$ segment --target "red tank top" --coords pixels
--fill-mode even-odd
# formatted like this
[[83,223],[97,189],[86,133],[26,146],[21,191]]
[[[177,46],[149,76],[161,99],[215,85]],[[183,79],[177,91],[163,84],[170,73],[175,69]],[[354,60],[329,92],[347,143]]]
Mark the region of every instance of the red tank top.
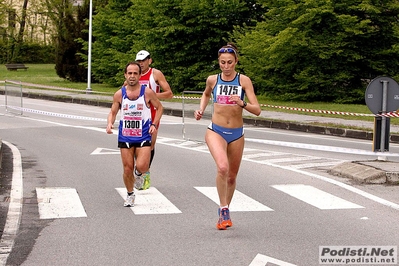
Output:
[[149,68],[149,69],[146,73],[142,74],[139,81],[141,85],[145,85],[151,89],[156,93],[159,93],[160,91],[160,86],[157,84],[153,75],[153,68]]

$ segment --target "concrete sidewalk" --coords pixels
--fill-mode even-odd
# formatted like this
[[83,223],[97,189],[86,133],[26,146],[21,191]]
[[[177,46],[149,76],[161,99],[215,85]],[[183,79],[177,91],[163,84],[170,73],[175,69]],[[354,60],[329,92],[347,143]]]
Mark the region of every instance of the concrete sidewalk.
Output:
[[[274,111],[262,111],[259,117],[254,116],[244,110],[244,123],[264,127],[305,132],[328,135],[361,139],[373,140],[373,133],[374,123],[358,120],[350,120],[342,118],[334,118],[297,114],[292,114]],[[399,163],[382,160],[375,160],[373,161],[349,162],[333,167],[330,171],[331,174],[350,178],[363,183],[380,183],[399,184]],[[110,107],[112,102],[112,95],[89,93],[68,89],[58,90],[49,90],[30,88],[25,88],[24,84],[23,91],[23,97],[33,98],[74,103],[99,106]],[[165,110],[163,114],[175,116],[183,116],[182,102],[178,102],[162,101]],[[188,117],[193,117],[193,111],[199,107],[199,103],[184,103],[184,114]],[[390,143],[399,143],[399,126],[390,126]],[[4,94],[4,87],[0,87],[0,94]],[[209,117],[211,110],[207,110]],[[352,130],[348,127],[357,128]]]

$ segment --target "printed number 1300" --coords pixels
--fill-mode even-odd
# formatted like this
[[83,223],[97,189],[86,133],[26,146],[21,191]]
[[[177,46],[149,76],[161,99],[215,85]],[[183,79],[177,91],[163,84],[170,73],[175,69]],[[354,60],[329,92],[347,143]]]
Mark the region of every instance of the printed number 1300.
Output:
[[124,128],[140,128],[140,121],[125,120],[124,123]]

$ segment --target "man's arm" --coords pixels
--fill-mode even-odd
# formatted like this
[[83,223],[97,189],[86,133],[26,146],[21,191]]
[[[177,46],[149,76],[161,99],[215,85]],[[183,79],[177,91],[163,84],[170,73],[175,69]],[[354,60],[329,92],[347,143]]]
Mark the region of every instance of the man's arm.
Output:
[[109,113],[107,119],[107,126],[106,131],[108,134],[112,134],[113,133],[112,129],[114,128],[113,124],[115,123],[116,117],[117,114],[120,108],[121,102],[121,90],[119,90],[114,94],[113,99],[113,101],[110,112]]
[[[158,98],[155,92],[148,88],[146,88],[145,92],[145,96],[148,101],[152,106],[156,108],[156,112],[153,122],[152,120],[152,124],[158,125],[160,121],[163,114],[163,106],[159,99]],[[149,132],[151,134],[156,130],[158,129],[154,126],[151,126]]]
[[164,75],[160,70],[153,68],[153,72],[154,78],[156,82],[160,87],[161,88],[161,92],[156,94],[159,100],[160,99],[169,99],[173,97],[173,93]]

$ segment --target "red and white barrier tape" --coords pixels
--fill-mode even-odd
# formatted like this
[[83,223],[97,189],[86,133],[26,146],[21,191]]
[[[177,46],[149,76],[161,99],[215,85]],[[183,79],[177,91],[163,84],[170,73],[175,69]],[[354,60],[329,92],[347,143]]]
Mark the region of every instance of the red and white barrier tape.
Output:
[[[399,114],[396,112],[390,112],[383,114],[376,114],[378,115],[372,114],[365,114],[349,112],[332,111],[324,110],[319,110],[303,108],[292,107],[282,106],[278,106],[266,104],[260,104],[260,106],[272,108],[275,108],[289,110],[306,112],[315,113],[329,114],[338,115],[359,116],[365,116],[372,117],[376,116],[393,117],[399,117]],[[175,96],[172,98],[181,99],[202,99],[199,97],[189,97]]]
[[[260,104],[260,106],[272,108],[275,108],[289,110],[306,112],[315,113],[330,114],[337,115],[360,116],[367,116],[372,117],[376,116],[385,117],[399,117],[399,113],[395,112],[390,112],[383,114],[366,114],[347,112],[334,111],[322,110],[318,110],[303,108],[292,107],[282,106],[278,106],[266,104]],[[33,84],[29,83],[25,83],[8,80],[6,80],[6,82],[15,83],[13,84],[29,85],[29,86],[55,89],[59,89],[72,91],[76,91],[85,92],[81,90],[80,90],[65,88],[61,88],[53,86],[46,86]],[[173,96],[174,99],[191,99],[200,100],[201,98],[202,97]]]
[[332,111],[322,110],[318,110],[303,108],[290,107],[282,106],[277,106],[265,104],[259,104],[262,106],[266,107],[283,109],[288,110],[300,111],[314,113],[331,114],[340,115],[359,116],[372,116],[372,117],[376,116],[395,117],[399,117],[399,114],[396,112],[389,112],[385,114],[376,114],[378,115],[372,114],[365,114],[348,112]]
[[200,97],[191,97],[183,96],[185,97],[181,96],[173,96],[174,99],[192,99],[199,100],[202,98]]

